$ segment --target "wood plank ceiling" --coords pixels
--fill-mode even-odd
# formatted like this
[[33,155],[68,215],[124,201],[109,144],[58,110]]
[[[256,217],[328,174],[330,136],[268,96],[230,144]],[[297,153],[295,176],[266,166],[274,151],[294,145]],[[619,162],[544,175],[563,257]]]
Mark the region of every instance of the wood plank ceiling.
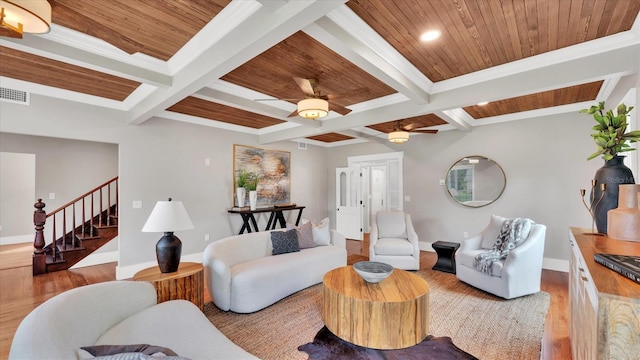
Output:
[[[507,1],[448,0],[432,1],[398,0],[349,0],[346,6],[429,81],[436,84],[531,57],[630,30],[640,11],[640,1],[622,0],[569,0]],[[141,53],[158,61],[169,62],[185,45],[230,4],[230,0],[185,1],[165,0],[49,0],[52,6],[54,24],[100,39],[130,54]],[[305,96],[291,77],[319,79],[318,90],[323,94],[341,94],[333,102],[346,108],[397,94],[393,85],[345,57],[317,39],[304,29],[300,29],[276,44],[221,76],[221,81],[273,98],[284,99],[293,104]],[[45,53],[31,53],[2,45],[0,49],[0,76],[124,102],[141,85],[139,81],[48,58]],[[470,117],[478,121],[496,116],[593,100],[601,90],[603,82],[590,80],[580,84],[493,101],[486,105],[458,104]],[[188,96],[167,107],[167,111],[253,129],[264,129],[286,122],[287,118],[268,115],[226,102],[199,96]],[[415,129],[449,124],[439,114],[422,114],[401,119],[404,124],[414,124]],[[351,136],[327,132],[307,137],[322,142],[343,141]],[[369,125],[370,129],[386,133],[395,129],[398,118]],[[417,41],[424,30],[439,28],[442,33],[438,40],[428,43]]]

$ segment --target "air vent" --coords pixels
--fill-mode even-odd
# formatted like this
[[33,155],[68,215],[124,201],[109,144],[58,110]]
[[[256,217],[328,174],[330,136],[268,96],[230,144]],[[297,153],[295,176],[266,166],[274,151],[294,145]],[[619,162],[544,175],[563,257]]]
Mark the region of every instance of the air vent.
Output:
[[306,150],[307,148],[307,144],[302,142],[298,142],[297,145],[298,143],[298,149]]
[[8,102],[16,103],[25,105],[29,105],[29,93],[19,90],[2,87],[0,87],[0,100]]

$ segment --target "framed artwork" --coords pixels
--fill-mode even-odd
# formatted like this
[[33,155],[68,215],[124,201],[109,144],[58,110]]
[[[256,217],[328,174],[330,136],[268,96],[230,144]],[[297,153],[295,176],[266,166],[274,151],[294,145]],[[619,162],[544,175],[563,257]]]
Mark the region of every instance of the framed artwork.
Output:
[[234,144],[234,152],[233,150],[234,162],[233,176],[234,182],[233,191],[236,192],[238,177],[242,172],[248,172],[258,176],[257,197],[257,206],[261,207],[265,207],[282,204],[287,204],[291,203],[290,196],[291,168],[291,154],[287,151],[274,150]]

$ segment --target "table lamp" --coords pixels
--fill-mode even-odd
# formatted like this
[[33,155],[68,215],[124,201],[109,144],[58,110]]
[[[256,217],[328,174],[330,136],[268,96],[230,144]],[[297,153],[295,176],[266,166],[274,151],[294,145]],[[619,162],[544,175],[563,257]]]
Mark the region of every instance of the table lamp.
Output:
[[186,230],[193,229],[193,225],[181,201],[173,201],[170,197],[167,201],[158,201],[142,229],[142,232],[164,232],[164,236],[156,243],[156,254],[159,267],[162,273],[169,273],[176,272],[180,263],[182,243],[180,239],[173,234],[174,231]]

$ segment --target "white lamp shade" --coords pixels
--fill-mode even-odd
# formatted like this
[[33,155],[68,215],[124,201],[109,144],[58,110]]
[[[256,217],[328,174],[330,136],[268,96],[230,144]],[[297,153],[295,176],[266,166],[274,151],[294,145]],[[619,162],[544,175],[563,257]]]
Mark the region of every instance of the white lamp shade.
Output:
[[403,143],[409,140],[409,133],[405,131],[394,131],[388,134],[388,139],[390,142],[397,143]]
[[181,201],[170,201],[158,201],[142,229],[142,232],[170,232],[193,229],[194,227]]
[[47,0],[0,0],[0,7],[4,8],[5,17],[4,22],[7,24],[17,28],[19,23],[22,24],[24,33],[41,34],[50,32],[52,7]]
[[297,107],[298,111],[298,115],[304,118],[314,119],[323,117],[328,115],[328,103],[326,100],[314,98],[307,98],[309,99],[304,99],[298,102]]

